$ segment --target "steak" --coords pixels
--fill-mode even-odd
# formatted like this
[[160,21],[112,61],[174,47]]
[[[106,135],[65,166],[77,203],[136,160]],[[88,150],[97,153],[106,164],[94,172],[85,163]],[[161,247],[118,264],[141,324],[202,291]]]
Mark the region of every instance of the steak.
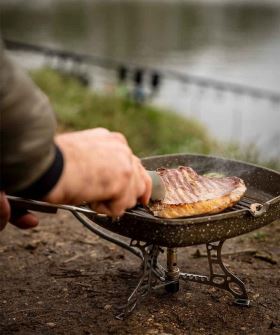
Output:
[[165,198],[161,201],[152,201],[147,205],[155,216],[165,218],[173,218],[194,216],[206,214],[212,214],[221,212],[225,209],[231,207],[239,201],[246,191],[246,187],[243,180],[237,177],[222,177],[218,178],[199,175],[190,167],[181,166],[176,169],[159,168],[157,171],[162,180],[166,190]]

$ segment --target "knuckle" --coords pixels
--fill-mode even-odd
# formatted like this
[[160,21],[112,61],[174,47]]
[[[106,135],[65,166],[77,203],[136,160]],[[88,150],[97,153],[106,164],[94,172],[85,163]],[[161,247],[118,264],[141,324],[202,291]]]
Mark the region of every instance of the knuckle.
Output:
[[128,162],[124,163],[121,169],[120,173],[122,177],[126,180],[129,180],[133,175],[133,169],[132,164],[129,163],[131,162]]
[[109,130],[105,128],[101,127],[96,127],[98,128],[94,128],[93,131],[95,131],[97,133],[104,134],[108,134],[109,132]]
[[111,196],[112,198],[116,198],[118,197],[120,193],[122,193],[124,188],[123,184],[119,181],[117,182],[116,182],[112,185],[111,190]]
[[127,140],[125,136],[121,133],[117,132],[112,132],[111,134],[117,139],[123,143],[127,144]]
[[139,188],[139,192],[138,190],[139,194],[138,192],[139,196],[140,196],[144,194],[146,189],[144,182],[142,182],[141,184],[140,182]]
[[119,198],[125,191],[128,186],[129,186],[132,176],[133,172],[129,164],[127,164],[115,169],[107,179],[105,179],[106,183],[106,189],[107,189],[109,193],[109,197],[115,198]]
[[123,178],[117,178],[113,185],[112,183],[111,192],[111,198],[118,200],[120,199],[125,192],[127,188],[129,183]]
[[135,198],[131,198],[128,203],[127,206],[127,208],[131,208],[135,207],[137,203],[137,199]]
[[132,163],[133,161],[132,152],[129,146],[125,144],[120,142],[116,142],[116,147],[118,150],[118,156],[119,154],[121,158],[122,157],[128,160]]

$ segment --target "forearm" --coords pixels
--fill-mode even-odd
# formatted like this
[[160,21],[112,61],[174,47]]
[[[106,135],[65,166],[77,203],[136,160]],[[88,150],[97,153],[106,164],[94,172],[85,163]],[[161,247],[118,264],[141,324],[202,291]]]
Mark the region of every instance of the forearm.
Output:
[[[40,179],[45,175],[55,162],[57,154],[53,140],[56,126],[55,118],[47,98],[33,83],[29,77],[0,49],[0,112],[1,120],[0,133],[1,167],[1,188],[7,192],[15,194],[19,192],[23,192],[31,186],[35,184],[35,188],[39,191],[40,187]],[[36,193],[34,197],[40,197],[40,192]],[[34,186],[30,190],[31,195],[34,190]],[[50,191],[46,187],[46,192]]]
[[103,129],[92,129],[60,135],[54,140],[55,126],[55,120],[48,99],[16,65],[3,54],[0,47],[0,89],[1,141],[0,145],[1,155],[1,182],[0,189],[8,193],[31,198],[40,198],[53,203],[68,203],[79,204],[86,201],[96,210],[112,216],[121,215],[127,208],[131,208],[139,201],[146,204],[151,194],[151,181],[137,157],[134,156],[123,135]]

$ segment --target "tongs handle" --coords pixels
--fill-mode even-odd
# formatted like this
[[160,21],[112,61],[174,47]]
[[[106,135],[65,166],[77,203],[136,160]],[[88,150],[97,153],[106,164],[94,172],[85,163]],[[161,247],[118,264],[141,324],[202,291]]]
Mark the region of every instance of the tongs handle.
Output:
[[73,213],[79,212],[88,216],[101,218],[108,217],[104,214],[100,214],[88,208],[69,205],[55,204],[53,204],[46,202],[31,199],[27,199],[13,196],[7,195],[7,197],[12,207],[16,209],[24,209],[29,210],[46,213],[57,213],[57,210],[60,209],[69,211]]
[[46,213],[57,213],[58,208],[56,206],[52,206],[52,204],[47,203],[39,201],[21,198],[19,197],[10,196],[8,195],[7,197],[12,208],[15,209],[20,209],[29,210]]

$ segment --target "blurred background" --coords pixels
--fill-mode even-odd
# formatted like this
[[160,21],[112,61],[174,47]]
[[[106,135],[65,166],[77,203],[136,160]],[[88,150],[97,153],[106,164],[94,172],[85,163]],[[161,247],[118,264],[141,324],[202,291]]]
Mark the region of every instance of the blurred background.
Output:
[[[198,1],[114,0],[28,0],[0,0],[2,37],[9,41],[23,42],[31,45],[11,46],[13,55],[21,65],[32,71],[33,77],[51,98],[62,128],[79,128],[100,125],[123,131],[128,137],[137,153],[142,155],[183,151],[211,153],[244,159],[279,168],[280,146],[280,64],[280,1],[202,0]],[[89,90],[95,95],[90,99],[84,90]],[[69,54],[59,54],[60,51],[69,51]],[[36,50],[36,45],[47,49]],[[71,80],[78,79],[79,85]]]

